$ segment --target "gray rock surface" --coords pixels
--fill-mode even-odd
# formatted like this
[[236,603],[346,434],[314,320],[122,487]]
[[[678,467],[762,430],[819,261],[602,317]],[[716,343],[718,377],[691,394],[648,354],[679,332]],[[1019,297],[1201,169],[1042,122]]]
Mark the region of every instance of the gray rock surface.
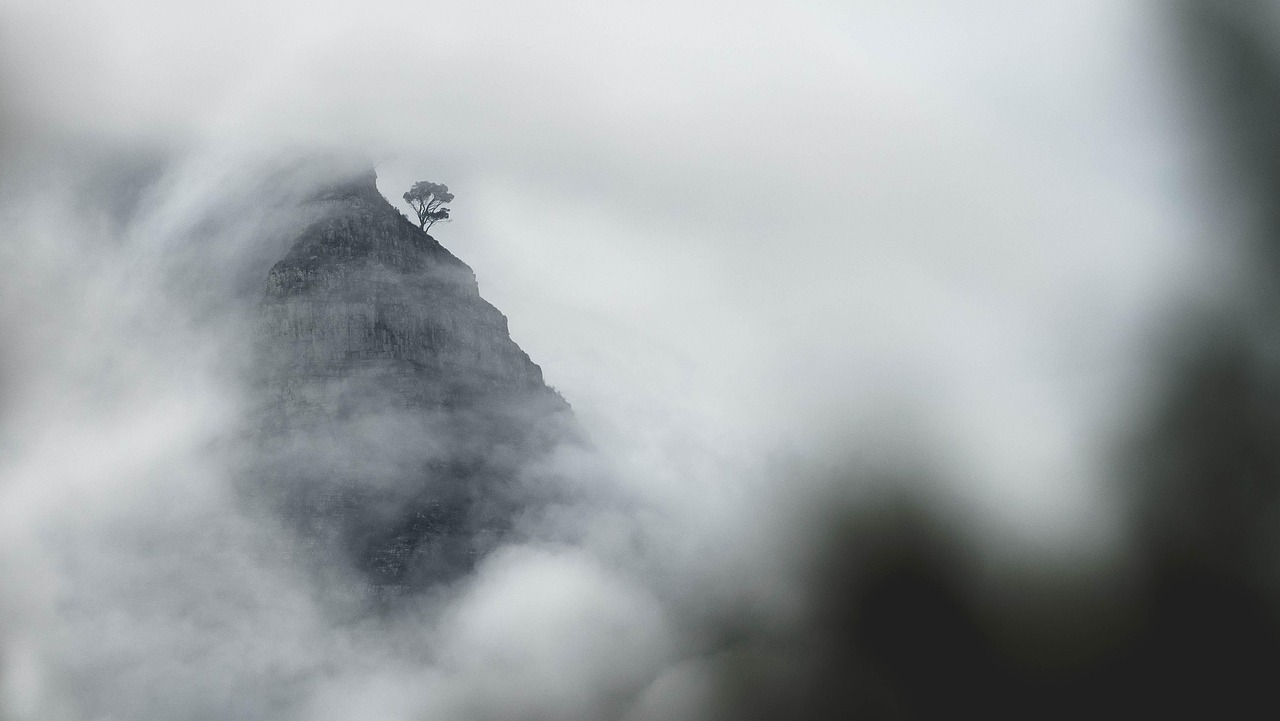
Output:
[[269,272],[257,320],[262,441],[267,456],[260,486],[308,542],[322,553],[343,555],[380,595],[419,588],[464,574],[485,551],[514,532],[517,517],[532,505],[549,500],[523,480],[524,469],[562,443],[579,439],[568,404],[543,382],[541,369],[510,338],[506,317],[480,296],[473,271],[389,204],[377,190],[372,170],[324,184],[303,213],[313,220]]

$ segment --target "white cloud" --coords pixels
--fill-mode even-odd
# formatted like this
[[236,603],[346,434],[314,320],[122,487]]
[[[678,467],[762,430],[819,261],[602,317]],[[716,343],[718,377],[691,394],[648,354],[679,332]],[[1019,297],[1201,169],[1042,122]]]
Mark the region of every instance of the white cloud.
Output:
[[[251,654],[296,685],[246,701],[341,717],[355,703],[371,717],[408,718],[426,708],[457,716],[501,717],[525,704],[584,719],[645,688],[643,708],[660,709],[668,692],[696,707],[706,670],[682,654],[667,616],[697,604],[759,603],[781,616],[792,601],[772,588],[783,564],[775,502],[793,479],[768,464],[780,454],[896,458],[924,445],[949,475],[939,491],[999,537],[1067,547],[1114,531],[1101,455],[1134,400],[1119,392],[1144,371],[1146,344],[1166,304],[1195,287],[1192,270],[1218,261],[1196,242],[1199,218],[1182,182],[1186,151],[1161,48],[1162,19],[1156,3],[728,3],[361,3],[244,2],[182,7],[166,2],[0,3],[0,88],[12,122],[0,148],[13,157],[42,140],[168,147],[174,157],[141,219],[123,229],[79,206],[73,183],[40,153],[20,175],[9,164],[0,301],[4,547],[0,567],[24,583],[2,602],[36,631],[5,624],[7,697],[14,717],[89,717],[57,706],[67,655],[136,660],[142,687],[172,673],[210,699],[252,682],[232,673],[223,688],[204,688],[191,677]],[[451,184],[456,221],[435,234],[477,271],[483,294],[511,318],[512,333],[595,432],[619,476],[649,504],[654,517],[600,518],[585,550],[514,549],[495,557],[445,616],[428,615],[407,647],[383,648],[403,627],[336,630],[299,581],[271,579],[252,528],[218,491],[227,471],[206,450],[234,426],[238,399],[223,355],[236,326],[190,323],[195,307],[229,290],[248,292],[269,219],[249,216],[214,235],[221,244],[193,251],[178,240],[205,218],[209,198],[236,199],[250,178],[236,163],[274,148],[361,148],[380,160],[381,188],[391,198],[421,176]],[[164,584],[166,565],[134,547],[95,546],[161,507],[157,533],[210,565],[210,577],[255,588],[258,598],[210,600],[204,584],[156,592],[175,605],[154,609],[121,584]],[[173,303],[173,253],[201,252],[211,273]],[[83,600],[102,590],[101,601],[74,627],[51,610],[64,593]],[[213,627],[235,626],[224,649],[182,603],[225,614]],[[69,629],[90,639],[87,650],[62,646]],[[212,522],[208,535],[176,533],[193,520]],[[182,652],[195,655],[186,672],[164,665]],[[928,442],[894,445],[904,428]],[[628,556],[632,533],[650,548]]]

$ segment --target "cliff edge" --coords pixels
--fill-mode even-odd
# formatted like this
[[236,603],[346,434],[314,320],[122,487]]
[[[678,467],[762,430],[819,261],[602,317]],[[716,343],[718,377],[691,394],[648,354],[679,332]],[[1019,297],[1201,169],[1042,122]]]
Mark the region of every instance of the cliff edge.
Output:
[[268,458],[261,485],[305,539],[322,553],[340,553],[380,596],[410,590],[465,573],[484,552],[514,532],[516,517],[539,498],[522,483],[523,469],[564,442],[578,438],[568,403],[544,383],[541,370],[510,337],[506,317],[480,296],[474,271],[396,210],[378,191],[374,171],[366,170],[320,183],[305,214],[315,219],[300,232],[285,257],[271,267],[257,318],[261,436]]

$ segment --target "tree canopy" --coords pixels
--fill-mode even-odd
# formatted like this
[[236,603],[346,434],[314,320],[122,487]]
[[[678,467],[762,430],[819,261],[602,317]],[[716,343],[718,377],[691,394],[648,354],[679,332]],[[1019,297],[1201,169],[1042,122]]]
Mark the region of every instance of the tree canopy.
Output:
[[437,222],[448,220],[450,209],[444,206],[454,199],[454,194],[450,193],[446,185],[427,181],[418,181],[403,196],[404,200],[411,206],[417,215],[422,230],[426,231]]

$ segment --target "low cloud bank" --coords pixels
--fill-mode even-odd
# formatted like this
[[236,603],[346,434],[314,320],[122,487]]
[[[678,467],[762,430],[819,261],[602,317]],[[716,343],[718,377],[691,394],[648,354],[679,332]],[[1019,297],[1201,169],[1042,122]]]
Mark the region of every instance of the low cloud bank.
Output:
[[[660,66],[627,64],[613,43],[554,46],[522,45],[531,63],[494,62],[511,33],[482,31],[467,79],[435,88],[427,107],[335,69],[344,55],[301,28],[289,48],[325,48],[223,93],[185,93],[176,105],[151,102],[129,53],[109,52],[119,76],[96,136],[71,101],[80,85],[46,83],[57,63],[20,73],[15,58],[43,58],[99,26],[113,38],[143,6],[109,19],[81,15],[48,49],[8,43],[0,90],[23,101],[0,106],[0,269],[0,717],[17,719],[812,718],[931,716],[967,709],[1021,717],[1196,709],[1208,715],[1266,701],[1277,668],[1275,528],[1274,207],[1275,65],[1259,19],[1231,4],[1189,3],[1172,19],[1138,4],[1066,12],[1098,67],[1011,111],[981,133],[968,124],[1069,53],[1047,44],[1026,52],[1028,75],[949,66],[923,50],[904,59],[874,44],[811,43],[771,85],[755,85],[785,37],[813,38],[813,17],[788,11],[780,34],[751,8],[689,75],[682,31],[664,30]],[[393,179],[420,160],[470,179],[476,226],[453,226],[475,255],[484,294],[512,316],[516,336],[577,408],[598,450],[564,448],[526,471],[531,485],[554,479],[581,493],[522,520],[528,541],[497,547],[469,577],[373,614],[340,570],[316,573],[294,533],[234,492],[251,424],[249,317],[270,264],[284,252],[309,180],[296,164],[262,160],[286,131],[266,111],[288,105],[301,143],[394,135],[391,120],[352,125],[335,109],[359,90],[400,99],[375,117],[430,118],[431,140],[385,163]],[[1230,207],[1204,215],[1144,173],[1133,137],[1156,138],[1154,154],[1183,169],[1188,139],[1107,99],[1139,97],[1143,113],[1162,113],[1161,73],[1133,70],[1160,54],[1120,52],[1151,28],[1174,29],[1217,89],[1202,178]],[[650,133],[711,85],[723,100],[668,135]],[[830,104],[810,119],[756,113],[782,93],[803,109],[833,96],[872,100]],[[1033,37],[1038,17],[1011,14],[987,60]],[[764,211],[745,201],[773,171],[793,190]],[[686,77],[607,103],[611,79]],[[459,28],[510,30],[515,17],[487,22],[483,5],[446,16]],[[940,28],[938,12],[892,19],[857,16],[875,27]],[[575,112],[557,116],[523,80],[558,77],[574,77],[545,90]],[[690,17],[709,34],[722,18],[712,3]],[[948,58],[946,38],[988,37],[968,26],[927,46]],[[1197,243],[1198,224],[1215,225],[1230,242]],[[714,61],[749,51],[751,60],[719,75]],[[197,120],[217,127],[196,143],[186,134]],[[1079,110],[1056,126],[1059,103]]]

